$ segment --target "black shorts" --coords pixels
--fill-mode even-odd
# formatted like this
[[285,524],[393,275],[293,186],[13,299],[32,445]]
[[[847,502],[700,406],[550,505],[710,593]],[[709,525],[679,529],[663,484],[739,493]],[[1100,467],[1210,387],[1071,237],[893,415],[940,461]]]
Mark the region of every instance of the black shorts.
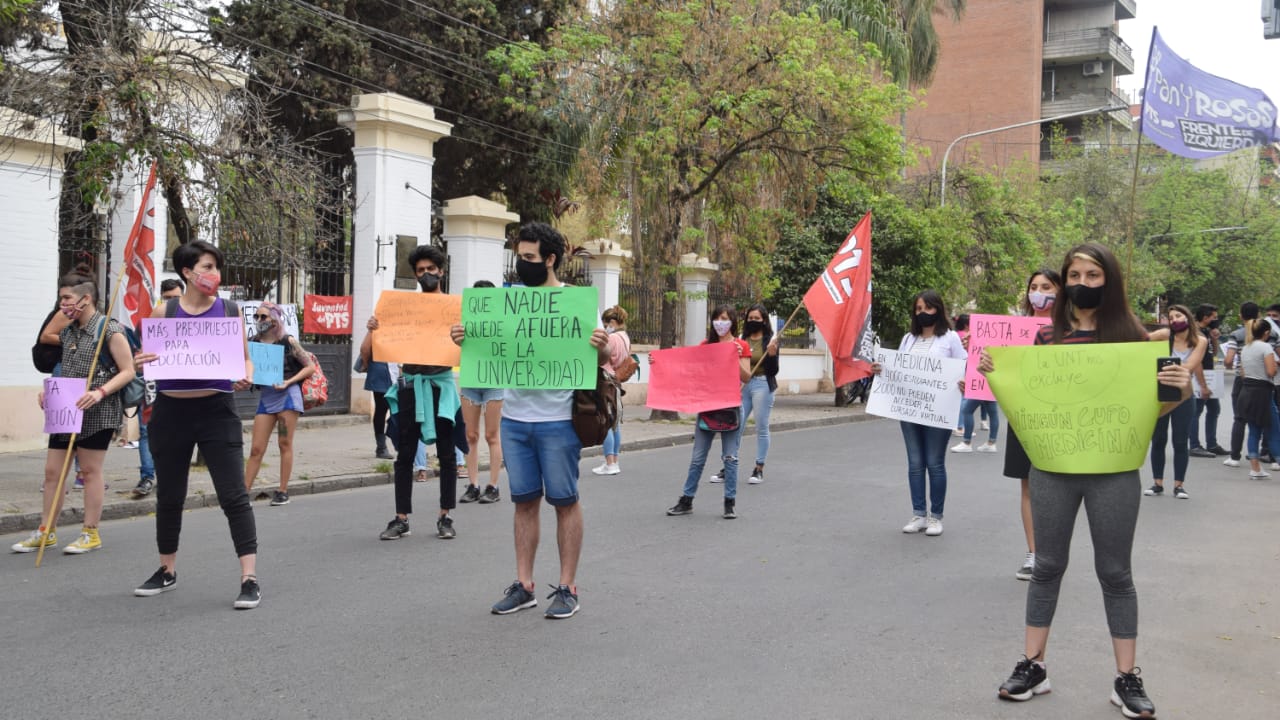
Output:
[[[109,448],[115,429],[106,429],[90,435],[78,435],[76,443],[76,447],[80,449],[105,451]],[[50,434],[47,448],[52,449],[66,450],[70,443],[70,434]]]
[[1028,478],[1032,466],[1030,460],[1018,438],[1011,427],[1008,427],[1005,440],[1006,451],[1005,455],[1003,475],[1010,478],[1023,479]]

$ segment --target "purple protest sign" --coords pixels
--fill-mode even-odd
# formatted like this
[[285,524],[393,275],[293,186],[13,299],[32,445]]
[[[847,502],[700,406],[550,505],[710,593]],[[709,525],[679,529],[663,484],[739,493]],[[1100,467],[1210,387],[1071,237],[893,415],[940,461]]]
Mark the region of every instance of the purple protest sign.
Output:
[[245,377],[246,368],[243,322],[238,318],[178,318],[144,319],[142,325],[142,343],[144,352],[157,354],[157,359],[144,366],[144,376],[150,380],[173,379],[188,379],[237,380]]
[[1051,322],[1050,318],[974,314],[970,315],[970,332],[968,338],[968,360],[966,369],[964,397],[976,400],[996,400],[987,384],[986,377],[979,372],[980,353],[985,347],[1032,345],[1036,334],[1040,327]]
[[1143,98],[1142,133],[1161,148],[1180,156],[1195,159],[1208,158],[1249,147],[1264,146],[1277,139],[1277,108],[1263,92],[1202,71],[1175,53],[1164,42],[1154,27]]
[[83,411],[76,407],[76,402],[86,393],[86,380],[82,378],[50,377],[43,380],[45,421],[43,432],[50,434],[61,434],[78,433],[82,427]]

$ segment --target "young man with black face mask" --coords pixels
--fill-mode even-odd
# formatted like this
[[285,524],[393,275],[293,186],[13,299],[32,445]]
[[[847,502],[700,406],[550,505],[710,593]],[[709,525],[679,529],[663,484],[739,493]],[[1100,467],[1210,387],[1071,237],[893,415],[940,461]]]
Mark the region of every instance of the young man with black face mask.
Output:
[[[580,608],[575,578],[582,545],[583,517],[577,490],[581,443],[572,425],[573,390],[553,390],[509,389],[505,390],[500,434],[511,498],[515,506],[514,528],[517,572],[517,580],[506,589],[504,597],[492,607],[491,613],[504,615],[535,606],[533,570],[539,535],[540,500],[544,497],[556,510],[560,576],[546,618],[569,618]],[[566,253],[566,242],[562,234],[547,224],[534,222],[521,227],[516,241],[516,272],[527,287],[563,287],[556,274]],[[598,325],[588,341],[596,351],[598,366],[609,362],[608,334]],[[462,345],[465,335],[463,325],[454,325],[450,333],[455,343]]]
[[[449,511],[456,507],[456,482],[454,420],[460,409],[460,398],[451,367],[428,365],[406,364],[401,367],[399,381],[385,394],[398,424],[398,436],[393,438],[397,451],[394,469],[396,515],[380,535],[381,540],[395,540],[410,534],[408,518],[412,511],[413,464],[419,439],[428,444],[434,442],[440,459],[440,507],[437,523],[437,535],[443,539],[453,539],[456,534]],[[424,293],[440,293],[445,261],[444,253],[435,246],[423,245],[415,248],[407,259]],[[372,342],[372,332],[362,342],[361,354],[368,356]],[[369,318],[367,326],[371,332],[378,328],[377,316]]]
[[[1216,437],[1217,425],[1221,407],[1220,400],[1204,386],[1199,397],[1195,399],[1195,418],[1190,427],[1190,455],[1194,457],[1216,457],[1222,455],[1229,455],[1229,451],[1219,445]],[[1202,367],[1206,380],[1215,370],[1215,355],[1219,349],[1219,315],[1216,306],[1209,304],[1200,304],[1195,311],[1195,320],[1198,330],[1209,343],[1202,362]],[[1204,414],[1204,445],[1201,445],[1199,427],[1201,414]]]

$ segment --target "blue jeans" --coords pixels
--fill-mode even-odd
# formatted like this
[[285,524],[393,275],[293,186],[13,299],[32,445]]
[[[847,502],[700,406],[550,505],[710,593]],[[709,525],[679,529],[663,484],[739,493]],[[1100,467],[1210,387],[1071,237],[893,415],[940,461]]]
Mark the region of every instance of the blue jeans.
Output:
[[1174,477],[1175,483],[1181,483],[1185,480],[1189,459],[1188,435],[1195,422],[1195,406],[1190,402],[1184,402],[1169,413],[1157,419],[1151,443],[1150,455],[1153,479],[1165,479],[1166,449],[1172,427]]
[[140,469],[140,478],[155,478],[155,470],[153,457],[150,450],[149,435],[147,425],[139,419],[139,445]]
[[[712,431],[696,428],[692,456],[686,481],[682,494],[687,497],[695,497],[699,482],[713,441],[717,433]],[[719,432],[721,440],[722,459],[724,470],[724,496],[726,500],[735,499],[738,474],[738,455],[740,431]]]
[[[1280,414],[1274,401],[1271,404],[1271,420],[1266,432],[1266,438],[1269,449],[1274,453],[1280,448]],[[1248,459],[1254,459],[1260,457],[1259,446],[1263,431],[1262,427],[1249,422],[1246,449]]]
[[927,471],[929,483],[930,514],[939,519],[943,518],[943,513],[947,484],[945,461],[950,430],[906,422],[900,422],[908,459],[908,477],[913,510],[913,514],[918,517],[926,516],[926,493],[925,476]]
[[755,463],[763,467],[766,462],[771,440],[769,425],[775,394],[769,390],[767,378],[760,376],[754,377],[743,386],[741,392],[742,407],[741,412],[742,420],[738,431],[737,446],[740,447],[747,420],[754,408],[756,415],[756,431],[757,445]]
[[1199,420],[1203,413],[1205,417],[1204,430],[1205,449],[1219,447],[1216,437],[1218,419],[1221,411],[1221,404],[1219,399],[1215,397],[1206,399],[1195,399],[1194,418],[1190,426],[1189,435],[1190,448],[1201,448],[1199,428]]
[[419,440],[417,444],[413,464],[413,470],[415,471],[425,469],[427,468],[427,461],[426,457],[427,447],[425,443]]
[[998,437],[999,417],[996,402],[966,398],[962,401],[961,410],[961,419],[964,432],[964,441],[967,443],[971,442],[974,432],[974,411],[980,407],[983,411],[983,415],[989,419],[989,441],[994,443]]
[[615,424],[615,426],[609,430],[603,443],[603,454],[606,456],[618,456],[620,449],[620,424]]
[[513,503],[524,503],[536,501],[545,496],[549,504],[559,507],[571,506],[578,501],[579,464],[582,446],[570,420],[543,422],[522,422],[503,417],[500,426],[500,439],[508,477],[510,495]]

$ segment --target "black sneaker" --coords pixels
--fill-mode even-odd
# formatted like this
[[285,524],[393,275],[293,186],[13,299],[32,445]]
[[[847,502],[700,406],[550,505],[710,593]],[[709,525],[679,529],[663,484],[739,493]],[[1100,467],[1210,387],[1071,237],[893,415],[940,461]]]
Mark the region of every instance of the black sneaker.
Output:
[[723,518],[728,519],[733,519],[737,518],[734,499],[724,499],[724,505]]
[[169,573],[162,565],[154,574],[134,591],[135,596],[145,597],[154,596],[173,589],[176,587],[176,573]]
[[580,608],[577,595],[567,585],[558,585],[549,597],[552,601],[545,614],[546,618],[557,619],[563,619],[571,617],[578,612]]
[[1114,688],[1110,699],[1112,704],[1120,708],[1123,715],[1128,718],[1156,718],[1156,712],[1153,704],[1146,694],[1140,674],[1140,668],[1134,667],[1132,672],[1118,674],[1114,682]]
[[288,494],[285,492],[277,491],[273,493],[270,503],[271,506],[281,506],[289,504],[290,500]]
[[456,537],[456,532],[453,526],[453,519],[446,514],[445,516],[440,516],[437,522],[437,527],[438,537],[445,539],[452,539]]
[[409,524],[406,519],[401,519],[397,517],[388,523],[387,527],[380,535],[380,540],[395,540],[411,534]]
[[489,504],[499,502],[501,498],[499,488],[493,485],[490,485],[485,488],[478,501],[481,504]]
[[725,468],[721,468],[720,470],[710,476],[709,481],[711,483],[719,483],[723,482],[726,472]]
[[386,448],[377,448],[375,455],[376,459],[381,459],[392,460],[396,457]]
[[145,497],[151,494],[154,490],[155,482],[153,477],[143,477],[131,492],[135,499]]
[[1216,446],[1209,447],[1208,451],[1216,456],[1223,456],[1230,455],[1230,451],[1224,448],[1219,445],[1214,445]]
[[1019,701],[1026,701],[1037,695],[1049,693],[1051,689],[1045,666],[1024,656],[1016,665],[1013,673],[999,688],[998,695],[1002,700]]
[[667,510],[667,515],[671,516],[686,515],[692,512],[693,497],[681,496],[674,506]]
[[469,503],[476,502],[480,497],[480,489],[474,484],[468,486],[459,500],[460,503]]
[[1216,457],[1214,453],[1201,447],[1190,448],[1189,455],[1193,457],[1204,458],[1211,458]]
[[1174,497],[1178,499],[1189,499],[1189,495],[1183,486],[1175,486],[1173,493]]
[[1163,486],[1154,484],[1151,487],[1144,491],[1144,496],[1159,496],[1163,494],[1164,490]]
[[242,581],[240,593],[234,604],[234,608],[239,610],[256,608],[260,604],[261,594],[260,587],[256,578],[252,576]]
[[537,603],[536,597],[517,580],[504,591],[504,598],[492,606],[491,613],[501,615],[510,614],[528,608],[535,607]]
[[757,465],[753,470],[748,482],[750,484],[759,484],[764,481],[763,472],[763,468]]

